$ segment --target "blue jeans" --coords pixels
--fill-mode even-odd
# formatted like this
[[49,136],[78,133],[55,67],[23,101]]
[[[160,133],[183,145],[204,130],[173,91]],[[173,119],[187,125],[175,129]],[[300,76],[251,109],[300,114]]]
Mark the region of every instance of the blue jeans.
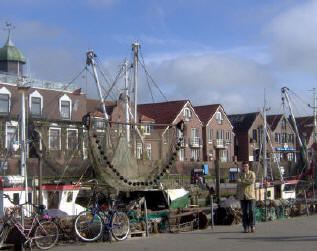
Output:
[[254,227],[255,225],[255,201],[254,199],[252,200],[241,200],[241,206],[243,215],[242,220],[243,225],[244,229],[248,229],[250,227]]

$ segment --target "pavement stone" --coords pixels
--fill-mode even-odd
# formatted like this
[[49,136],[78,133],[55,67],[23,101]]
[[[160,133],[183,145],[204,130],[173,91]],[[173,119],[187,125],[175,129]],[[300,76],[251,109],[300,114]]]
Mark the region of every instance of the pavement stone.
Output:
[[137,239],[129,239],[125,241],[109,243],[105,242],[85,243],[81,242],[70,245],[59,245],[50,250],[72,250],[76,251],[87,250],[136,251],[195,251],[206,250],[233,251],[247,250],[262,251],[286,250],[291,251],[295,250],[298,251],[313,250],[317,245],[317,215],[309,216],[305,216],[260,223],[256,225],[256,233],[242,233],[242,225],[222,226],[215,226],[214,231],[210,228],[203,230],[199,230],[191,232],[171,234],[170,233],[158,234],[152,234],[149,238]]

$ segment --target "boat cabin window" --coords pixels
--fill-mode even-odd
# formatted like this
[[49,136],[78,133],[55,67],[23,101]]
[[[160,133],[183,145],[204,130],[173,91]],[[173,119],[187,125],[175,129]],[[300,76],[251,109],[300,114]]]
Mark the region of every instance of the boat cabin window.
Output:
[[73,192],[68,192],[67,197],[66,203],[67,202],[72,202],[73,198]]
[[20,204],[19,203],[19,193],[14,193],[13,196],[13,203],[16,205]]
[[285,184],[283,191],[294,191],[295,190],[296,184]]

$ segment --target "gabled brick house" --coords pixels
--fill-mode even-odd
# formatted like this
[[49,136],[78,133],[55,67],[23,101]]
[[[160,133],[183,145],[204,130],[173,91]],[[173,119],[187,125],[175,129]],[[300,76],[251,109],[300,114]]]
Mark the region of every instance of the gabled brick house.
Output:
[[[170,124],[175,125],[179,123],[180,121],[184,121],[184,135],[180,135],[181,131],[178,131],[178,137],[184,137],[183,143],[179,152],[178,160],[182,162],[195,161],[201,161],[203,158],[202,149],[203,145],[202,134],[202,123],[199,118],[189,100],[181,100],[179,101],[173,101],[158,103],[142,104],[138,105],[138,112],[142,117],[142,115],[152,119],[155,123],[160,124]],[[162,135],[164,136],[164,132],[167,128],[166,126],[162,128],[154,128],[153,133],[157,132],[157,136]],[[158,156],[153,152],[153,158],[157,158]],[[144,139],[148,139],[151,135],[146,135],[148,136]]]
[[234,160],[234,138],[233,127],[226,114],[223,108],[220,104],[212,104],[214,105],[195,106],[194,108],[199,117],[203,124],[203,161],[211,161],[217,159],[223,162],[230,162]]
[[260,150],[262,138],[262,134],[263,126],[264,122],[262,114],[259,112],[255,112],[251,113],[239,114],[231,115],[227,115],[230,121],[233,126],[233,131],[235,134],[234,147],[235,155],[238,161],[258,161],[259,159]]
[[[267,116],[267,123],[270,127],[271,131],[271,140],[274,151],[275,157],[278,161],[282,160],[287,161],[296,161],[296,138],[294,130],[288,119],[284,115],[280,114],[278,115],[271,115]],[[273,157],[272,155],[271,153],[271,157]]]

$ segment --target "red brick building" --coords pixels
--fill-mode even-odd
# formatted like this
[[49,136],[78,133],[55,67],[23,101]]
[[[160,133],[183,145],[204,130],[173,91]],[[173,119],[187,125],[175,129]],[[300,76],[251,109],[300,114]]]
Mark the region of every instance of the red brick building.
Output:
[[194,107],[195,110],[203,124],[203,161],[211,161],[217,159],[223,162],[230,162],[234,160],[234,138],[233,127],[226,114],[223,108],[220,104],[210,105],[198,106]]

